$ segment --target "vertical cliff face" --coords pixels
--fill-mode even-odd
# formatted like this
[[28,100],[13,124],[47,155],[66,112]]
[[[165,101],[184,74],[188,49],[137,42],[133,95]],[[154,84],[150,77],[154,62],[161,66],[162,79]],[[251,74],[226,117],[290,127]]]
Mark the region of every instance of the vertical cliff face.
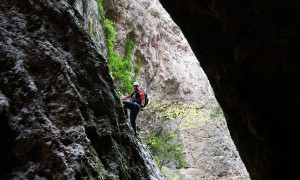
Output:
[[[138,79],[150,97],[151,101],[156,105],[147,107],[144,111],[139,114],[137,122],[141,130],[154,132],[155,127],[165,132],[180,132],[176,134],[183,141],[185,157],[188,163],[187,168],[176,169],[174,164],[169,164],[163,167],[166,177],[169,171],[171,176],[184,177],[184,179],[249,179],[249,176],[241,160],[231,139],[223,118],[221,118],[215,121],[210,117],[217,104],[214,100],[212,91],[207,78],[181,31],[173,21],[157,0],[104,0],[106,12],[106,16],[114,21],[118,33],[115,46],[120,54],[124,54],[125,45],[127,36],[133,34],[136,44],[133,55],[132,64],[135,65],[138,59],[142,59],[141,73]],[[156,100],[167,100],[184,102],[185,105],[190,105],[194,103],[205,104],[204,106],[198,106],[202,117],[196,117],[191,115],[189,121],[182,120],[186,115],[181,116],[176,119],[168,118],[162,118],[158,115],[162,109],[158,109]],[[213,100],[208,103],[208,99]],[[178,109],[173,109],[173,111],[178,111]],[[165,106],[165,110],[169,107]]]
[[134,34],[134,38],[136,42],[136,46],[131,64],[136,64],[139,58],[142,62],[141,71],[138,80],[148,93],[152,100],[181,100],[189,103],[203,101],[213,97],[213,93],[206,76],[200,66],[196,58],[181,31],[162,7],[158,0],[148,1],[150,0],[119,0],[103,1],[107,11],[106,15],[115,22],[116,28],[118,33],[115,45],[122,56],[126,38],[129,33]]
[[134,178],[141,179],[161,179],[162,177],[156,167],[153,159],[143,144],[133,139],[118,98],[111,78],[108,72],[106,60],[101,56],[100,52],[84,30],[84,25],[81,14],[66,1],[48,0],[50,1],[12,0],[6,1],[2,0],[0,6],[0,129],[1,137],[0,167],[0,179],[88,179],[92,178],[101,179],[130,179]]
[[299,17],[300,5],[298,1],[251,1],[225,0],[203,1],[189,0],[185,1],[177,0],[160,0],[160,1],[183,31],[200,62],[210,81],[218,100],[224,111],[229,129],[233,139],[249,172],[252,179],[294,179],[299,176],[296,165],[299,161],[298,149],[293,146],[298,141],[299,117],[299,85],[300,79],[299,60]]
[[99,5],[96,0],[69,0],[70,4],[71,5],[76,9],[83,21],[83,26],[85,30],[89,35],[90,37],[99,49],[99,53],[101,53],[103,57],[107,58],[107,49],[106,44],[105,29],[103,21],[104,21],[104,16],[100,11]]

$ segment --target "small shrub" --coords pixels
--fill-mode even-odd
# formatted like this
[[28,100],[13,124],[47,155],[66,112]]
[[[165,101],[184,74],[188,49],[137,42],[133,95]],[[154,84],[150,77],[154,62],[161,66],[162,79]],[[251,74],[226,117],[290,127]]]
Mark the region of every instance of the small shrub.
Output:
[[171,162],[175,162],[177,164],[177,168],[181,168],[186,166],[186,162],[184,158],[183,149],[183,144],[175,142],[175,137],[174,133],[168,133],[164,135],[159,136],[152,132],[146,140],[146,143],[149,149],[154,156],[156,161],[161,169],[163,165],[165,165]]

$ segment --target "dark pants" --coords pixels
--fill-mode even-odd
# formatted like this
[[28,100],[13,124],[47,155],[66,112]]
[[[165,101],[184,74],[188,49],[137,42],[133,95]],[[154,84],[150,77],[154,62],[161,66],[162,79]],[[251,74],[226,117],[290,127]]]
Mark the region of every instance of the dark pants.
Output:
[[137,134],[136,121],[137,116],[140,111],[140,106],[136,103],[135,103],[128,101],[124,101],[123,103],[124,107],[130,110],[130,121],[135,134],[135,135]]

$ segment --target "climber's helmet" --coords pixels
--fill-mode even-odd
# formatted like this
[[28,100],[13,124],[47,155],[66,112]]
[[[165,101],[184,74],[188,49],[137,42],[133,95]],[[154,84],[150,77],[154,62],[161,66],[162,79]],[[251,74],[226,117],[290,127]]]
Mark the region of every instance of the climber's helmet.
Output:
[[133,85],[133,87],[138,87],[139,85],[139,83],[138,82],[134,82]]

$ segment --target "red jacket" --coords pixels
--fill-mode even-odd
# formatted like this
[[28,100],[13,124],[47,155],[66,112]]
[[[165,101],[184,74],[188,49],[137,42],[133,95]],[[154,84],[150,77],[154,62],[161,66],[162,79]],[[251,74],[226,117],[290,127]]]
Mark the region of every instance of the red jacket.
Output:
[[[143,106],[145,102],[145,96],[142,89],[139,87],[137,91],[137,92],[139,95],[139,97],[141,101],[141,105]],[[134,92],[130,94],[125,96],[124,98],[126,99],[131,98],[134,94]]]

